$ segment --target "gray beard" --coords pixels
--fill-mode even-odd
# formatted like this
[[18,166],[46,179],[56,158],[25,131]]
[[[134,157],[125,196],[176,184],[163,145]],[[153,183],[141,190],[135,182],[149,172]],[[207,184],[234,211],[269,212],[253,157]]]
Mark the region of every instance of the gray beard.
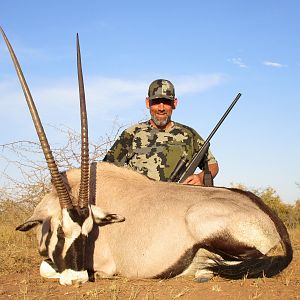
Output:
[[163,127],[167,125],[171,120],[171,116],[169,116],[165,119],[161,121],[161,120],[156,119],[154,115],[151,114],[151,118],[154,123],[157,127]]

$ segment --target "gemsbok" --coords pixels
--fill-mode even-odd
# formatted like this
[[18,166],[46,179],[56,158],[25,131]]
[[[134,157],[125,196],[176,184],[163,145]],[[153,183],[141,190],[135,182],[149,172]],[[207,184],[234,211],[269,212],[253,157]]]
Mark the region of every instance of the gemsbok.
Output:
[[[233,188],[193,186],[175,183],[157,182],[124,167],[117,167],[106,162],[89,163],[87,116],[78,35],[77,36],[77,61],[81,115],[82,145],[81,168],[60,173],[54,159],[29,89],[17,59],[4,31],[0,28],[15,66],[50,171],[53,188],[40,202],[29,219],[16,229],[26,231],[36,227],[40,255],[47,257],[41,264],[40,272],[43,277],[58,278],[60,283],[66,285],[86,282],[96,271],[109,277],[118,274],[126,277],[149,278],[168,278],[184,275],[193,275],[200,281],[205,281],[216,275],[231,279],[250,278],[276,275],[289,265],[294,255],[287,229],[275,213],[259,198],[252,193]],[[282,255],[268,255],[271,249],[280,244],[282,248]]]

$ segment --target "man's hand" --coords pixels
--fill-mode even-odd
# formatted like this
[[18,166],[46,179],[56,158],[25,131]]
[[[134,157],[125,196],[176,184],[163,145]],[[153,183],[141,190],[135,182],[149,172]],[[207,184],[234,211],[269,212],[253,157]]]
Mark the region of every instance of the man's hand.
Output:
[[[183,183],[183,184],[200,185],[204,185],[204,173],[203,171],[198,174],[194,174],[188,177]],[[219,170],[218,164],[217,163],[213,163],[208,165],[209,171],[210,171],[213,178],[216,176]]]
[[200,185],[204,185],[203,182],[204,176],[204,172],[200,172],[202,173],[190,175],[183,183],[183,184]]

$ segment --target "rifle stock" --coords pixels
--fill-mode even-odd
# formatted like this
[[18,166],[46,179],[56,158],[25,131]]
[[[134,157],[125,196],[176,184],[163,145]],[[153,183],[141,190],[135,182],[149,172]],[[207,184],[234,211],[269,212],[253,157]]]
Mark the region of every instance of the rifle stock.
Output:
[[210,145],[209,141],[207,142],[205,142],[197,154],[195,155],[194,156],[191,161],[186,168],[179,178],[177,182],[182,183],[191,175],[194,174],[195,171],[198,166],[205,156],[208,150]]

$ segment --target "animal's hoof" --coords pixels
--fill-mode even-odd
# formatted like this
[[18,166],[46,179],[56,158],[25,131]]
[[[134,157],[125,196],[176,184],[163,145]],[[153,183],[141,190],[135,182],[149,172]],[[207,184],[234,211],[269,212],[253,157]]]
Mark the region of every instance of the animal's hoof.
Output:
[[199,283],[202,283],[210,281],[209,280],[209,278],[205,277],[198,277],[193,280]]

